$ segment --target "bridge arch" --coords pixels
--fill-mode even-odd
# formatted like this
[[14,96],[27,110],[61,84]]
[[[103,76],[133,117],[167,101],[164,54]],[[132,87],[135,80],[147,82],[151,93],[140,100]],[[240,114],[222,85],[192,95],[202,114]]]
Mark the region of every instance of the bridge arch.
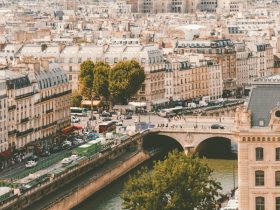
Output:
[[208,158],[212,158],[233,159],[237,159],[237,143],[235,139],[231,137],[227,136],[222,136],[216,135],[218,136],[211,136],[202,140],[197,140],[196,145],[194,148],[194,152],[199,154],[200,156]]
[[152,133],[149,134],[143,137],[143,149],[146,150],[151,150],[155,148],[163,148],[169,150],[177,149],[180,151],[184,151],[184,148],[180,141],[172,136],[164,134]]

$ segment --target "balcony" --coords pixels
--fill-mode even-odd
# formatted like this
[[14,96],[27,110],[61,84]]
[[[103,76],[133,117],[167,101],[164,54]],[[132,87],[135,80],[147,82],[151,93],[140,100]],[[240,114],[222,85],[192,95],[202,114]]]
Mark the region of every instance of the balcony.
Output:
[[35,130],[32,128],[29,129],[22,132],[19,132],[19,130],[16,134],[17,137],[19,137],[27,135]]
[[53,94],[53,95],[42,98],[41,97],[41,102],[49,100],[62,96],[69,94],[71,94],[72,90],[67,90],[69,91],[65,91],[57,94]]
[[42,126],[42,129],[45,129],[53,126],[57,124],[57,121],[55,121],[46,125]]
[[29,121],[29,120],[28,116],[27,118],[20,119],[22,120],[19,122],[24,123],[25,123]]
[[28,93],[19,95],[14,98],[17,100],[21,99],[34,95],[34,92],[30,92]]
[[16,105],[13,105],[8,107],[8,111],[10,111],[16,109]]
[[53,107],[52,109],[46,110],[46,114],[52,113],[53,111]]
[[8,136],[15,135],[17,132],[17,130],[15,129],[11,131],[8,131]]

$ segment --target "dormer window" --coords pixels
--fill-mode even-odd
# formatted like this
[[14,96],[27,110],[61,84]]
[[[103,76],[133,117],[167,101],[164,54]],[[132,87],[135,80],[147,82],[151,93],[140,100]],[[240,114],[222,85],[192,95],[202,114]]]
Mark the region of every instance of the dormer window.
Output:
[[276,118],[277,117],[280,117],[280,110],[277,110],[275,113]]

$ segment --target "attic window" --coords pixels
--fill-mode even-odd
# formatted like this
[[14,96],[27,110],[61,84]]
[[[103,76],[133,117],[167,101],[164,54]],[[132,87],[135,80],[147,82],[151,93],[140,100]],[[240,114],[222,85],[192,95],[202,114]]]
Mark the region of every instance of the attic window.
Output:
[[259,125],[260,127],[264,127],[264,122],[266,122],[262,119],[263,120],[259,120]]
[[280,117],[280,110],[277,110],[275,113],[276,118],[277,117]]

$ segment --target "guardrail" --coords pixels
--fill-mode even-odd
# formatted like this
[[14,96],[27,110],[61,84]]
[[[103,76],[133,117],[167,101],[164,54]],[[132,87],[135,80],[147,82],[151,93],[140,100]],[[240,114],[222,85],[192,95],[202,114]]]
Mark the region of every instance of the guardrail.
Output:
[[[52,184],[54,182],[67,176],[72,173],[74,173],[81,168],[86,167],[86,166],[94,163],[100,160],[100,161],[104,160],[112,153],[122,147],[124,147],[128,144],[132,142],[137,140],[142,137],[140,133],[137,133],[132,136],[120,144],[116,146],[111,150],[100,153],[100,152],[93,155],[82,161],[78,164],[71,167],[66,168],[62,173],[57,175],[58,176],[52,176],[50,172],[48,175],[49,176],[53,177],[44,181],[43,183],[39,182],[37,186],[35,183],[34,187],[27,190],[22,194],[20,195],[14,195],[13,198],[0,202],[2,207],[11,205],[12,203],[21,198],[26,197],[32,194],[37,192],[48,185]],[[35,168],[29,169],[23,172],[23,173],[12,177],[19,179],[21,176],[22,178],[26,176],[30,173],[33,173],[37,171],[47,167],[53,164],[53,162],[57,162],[57,161],[62,159],[63,157],[68,155],[69,156],[71,154],[64,154],[63,156],[59,156],[55,158],[52,162],[45,162],[41,164],[36,166]],[[87,167],[87,171],[91,169]],[[73,152],[71,151],[67,151],[71,153]],[[45,175],[42,176],[46,176],[46,173]]]
[[68,157],[73,153],[70,151],[65,151],[65,152],[49,160],[43,162],[39,162],[34,168],[28,169],[25,170],[18,174],[11,177],[11,178],[16,179],[16,180],[21,179],[29,175],[30,174],[34,173],[38,171],[48,167],[61,160],[66,157]]

